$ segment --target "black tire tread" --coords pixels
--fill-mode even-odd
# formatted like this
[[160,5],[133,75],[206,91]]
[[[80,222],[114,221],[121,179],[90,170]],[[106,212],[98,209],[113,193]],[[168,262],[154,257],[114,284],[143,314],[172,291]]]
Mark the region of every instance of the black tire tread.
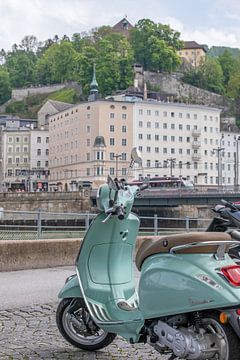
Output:
[[[67,298],[61,300],[57,308],[56,315],[56,322],[59,330],[61,334],[69,343],[78,348],[89,351],[96,351],[106,347],[110,344],[112,343],[116,336],[116,334],[112,333],[107,333],[106,337],[100,342],[98,344],[90,345],[82,344],[77,342],[70,337],[66,332],[63,326],[62,320],[62,316],[66,308],[70,303],[73,299],[71,298]],[[84,300],[82,298],[83,306],[85,306]]]

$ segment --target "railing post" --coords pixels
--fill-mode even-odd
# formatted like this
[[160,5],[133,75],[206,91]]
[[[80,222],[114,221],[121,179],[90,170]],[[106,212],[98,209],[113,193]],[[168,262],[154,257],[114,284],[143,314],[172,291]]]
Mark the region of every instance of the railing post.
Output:
[[42,218],[41,209],[40,207],[37,211],[37,239],[41,239],[42,237]]
[[154,235],[157,236],[158,234],[158,215],[156,214],[154,214]]
[[188,216],[185,217],[185,222],[186,232],[189,232],[190,230],[190,220]]
[[88,211],[85,216],[85,231],[87,231],[89,227],[90,221],[90,217]]

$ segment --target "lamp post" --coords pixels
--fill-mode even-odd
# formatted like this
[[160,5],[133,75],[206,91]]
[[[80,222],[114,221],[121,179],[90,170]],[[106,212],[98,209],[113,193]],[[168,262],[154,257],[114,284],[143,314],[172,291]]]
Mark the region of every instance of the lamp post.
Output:
[[236,190],[238,190],[239,182],[239,143],[240,137],[239,135],[236,139],[236,153],[234,154],[235,156],[234,163],[235,161],[235,180]]
[[176,158],[172,158],[172,157],[166,160],[169,162],[170,162],[170,175],[172,178],[173,173],[172,175],[172,170],[174,165],[176,162]]
[[218,169],[218,191],[222,185],[222,152],[224,149],[224,147],[222,147],[222,142],[224,135],[223,133],[220,139],[220,146],[216,147],[218,148],[213,149],[213,153],[217,152],[218,163],[217,161]]
[[114,153],[113,158],[117,159],[116,160],[116,178],[118,178],[118,159],[121,159],[122,155],[123,154],[117,154],[115,155]]

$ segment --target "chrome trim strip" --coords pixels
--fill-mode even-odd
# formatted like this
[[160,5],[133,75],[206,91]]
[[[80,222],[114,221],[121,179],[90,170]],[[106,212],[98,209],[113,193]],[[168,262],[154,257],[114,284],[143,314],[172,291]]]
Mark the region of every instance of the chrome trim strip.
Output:
[[83,288],[81,281],[79,272],[77,267],[76,266],[76,271],[79,283],[79,284],[82,294],[84,300],[90,314],[92,318],[96,324],[111,325],[118,325],[130,323],[132,323],[142,320],[140,319],[136,319],[129,321],[99,321],[93,313],[89,302],[86,297],[84,293]]
[[170,249],[170,253],[172,254],[179,250],[195,247],[208,246],[217,245],[222,246],[220,245],[225,245],[229,244],[231,248],[234,247],[238,246],[240,244],[239,241],[234,241],[228,240],[230,241],[217,241],[199,242],[195,242],[187,244],[175,246],[174,247]]

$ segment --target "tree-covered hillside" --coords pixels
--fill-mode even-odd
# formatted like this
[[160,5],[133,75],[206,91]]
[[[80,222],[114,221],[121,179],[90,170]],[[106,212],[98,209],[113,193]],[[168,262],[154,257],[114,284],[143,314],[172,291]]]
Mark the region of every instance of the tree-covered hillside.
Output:
[[119,33],[114,33],[112,28],[108,26],[103,26],[88,33],[76,33],[70,38],[65,35],[61,40],[57,35],[41,43],[32,35],[24,37],[20,44],[14,44],[11,51],[5,52],[3,48],[0,53],[0,104],[4,103],[10,96],[11,89],[41,84],[45,85],[65,82],[73,79],[82,85],[84,93],[89,92],[89,85],[91,81],[93,64],[96,63],[97,76],[100,93],[107,96],[114,91],[128,87],[133,82],[133,66],[135,62],[143,64],[145,70],[160,71],[174,71],[181,62],[176,50],[181,48],[180,34],[172,29],[167,25],[158,24],[148,19],[141,19],[131,31],[129,38]]

